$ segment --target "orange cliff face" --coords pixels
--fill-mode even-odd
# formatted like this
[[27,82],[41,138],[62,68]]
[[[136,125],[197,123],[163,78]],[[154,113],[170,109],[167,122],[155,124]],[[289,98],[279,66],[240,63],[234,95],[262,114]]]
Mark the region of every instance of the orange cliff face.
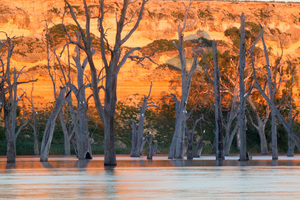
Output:
[[[247,21],[259,23],[264,27],[267,45],[272,47],[273,59],[281,52],[279,38],[283,39],[284,59],[294,59],[300,57],[300,8],[300,4],[286,3],[220,2],[214,1],[194,1],[188,15],[186,30],[184,35],[186,40],[192,40],[201,38],[221,40],[231,48],[233,42],[223,34],[225,30],[232,27],[240,27],[240,16],[243,11]],[[26,65],[27,73],[22,77],[25,81],[28,77],[39,78],[34,87],[33,95],[38,106],[54,100],[52,83],[47,71],[44,67],[47,63],[47,59],[45,39],[45,20],[52,21],[50,27],[60,23],[65,4],[63,0],[59,1],[43,0],[2,0],[0,7],[0,31],[4,31],[11,36],[16,36],[18,41],[12,61],[12,65],[19,69]],[[180,68],[177,50],[167,45],[160,47],[161,39],[172,40],[177,39],[177,28],[184,15],[184,8],[181,1],[167,1],[151,0],[146,6],[143,19],[136,31],[124,46],[128,48],[133,47],[145,47],[155,43],[159,51],[154,54],[153,59],[157,64],[162,65],[166,64]],[[118,98],[124,100],[148,94],[151,79],[154,83],[151,96],[157,100],[163,95],[176,91],[180,93],[180,88],[171,88],[171,81],[180,80],[177,72],[157,65],[148,61],[144,61],[144,66],[139,65],[132,61],[128,60],[119,73],[118,86]],[[114,42],[115,24],[115,10],[120,5],[119,1],[108,0],[106,5],[107,11],[104,25],[108,29],[107,36],[112,46]],[[79,1],[68,1],[77,9],[79,22],[84,26],[83,4]],[[87,0],[91,13],[97,13],[97,0]],[[97,22],[94,18],[91,22],[91,32],[98,37]],[[95,56],[95,62],[100,70],[101,67],[101,56],[98,50]],[[27,91],[31,91],[31,83],[20,86]],[[67,25],[73,22],[68,14],[64,20]],[[136,53],[140,55],[153,53],[151,48],[141,53]],[[124,28],[124,34],[129,31],[133,24],[130,24]],[[72,72],[71,77],[74,83],[76,80],[76,74]],[[61,57],[62,63],[67,64],[67,57]],[[187,55],[191,57],[191,48],[187,48]],[[57,45],[57,51],[62,50],[62,45]],[[5,39],[4,34],[0,34],[0,40]],[[222,52],[227,47],[219,47]],[[134,8],[130,8],[128,12],[132,12]],[[59,86],[59,77],[56,82]],[[58,76],[62,74],[57,72]],[[73,53],[74,46],[71,50]]]

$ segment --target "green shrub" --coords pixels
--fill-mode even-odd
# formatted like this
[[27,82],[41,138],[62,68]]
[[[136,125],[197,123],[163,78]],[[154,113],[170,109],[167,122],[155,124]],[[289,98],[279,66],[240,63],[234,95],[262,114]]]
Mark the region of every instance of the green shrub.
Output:
[[184,14],[173,11],[172,11],[171,15],[176,19],[178,19],[182,21],[184,20]]
[[197,12],[197,16],[200,20],[203,19],[213,20],[213,16],[212,15],[208,9],[204,10],[204,11],[199,9]]
[[156,69],[163,69],[163,70],[167,69],[171,71],[179,72],[180,74],[181,70],[173,65],[169,64],[165,64],[167,63],[159,65]]
[[226,29],[224,33],[226,37],[228,37],[232,39],[233,41],[235,38],[239,38],[240,36],[240,31],[237,27],[234,27]]

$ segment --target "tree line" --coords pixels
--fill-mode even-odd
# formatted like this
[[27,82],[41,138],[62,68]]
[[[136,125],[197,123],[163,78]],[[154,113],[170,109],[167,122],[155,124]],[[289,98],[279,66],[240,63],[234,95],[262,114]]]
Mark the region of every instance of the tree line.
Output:
[[[233,41],[232,50],[221,53],[218,49],[218,41],[213,40],[209,43],[201,39],[192,48],[192,64],[188,67],[184,37],[188,14],[192,2],[184,5],[185,13],[184,18],[178,26],[178,39],[172,43],[178,52],[181,66],[178,72],[181,78],[178,83],[181,89],[181,94],[169,93],[167,101],[162,100],[158,106],[150,98],[152,86],[151,81],[148,96],[144,95],[143,99],[138,107],[139,117],[131,120],[131,157],[138,157],[142,155],[144,145],[148,141],[150,150],[148,155],[150,159],[157,149],[157,143],[152,146],[153,138],[162,141],[165,137],[161,134],[153,135],[144,133],[145,123],[152,124],[147,118],[147,110],[159,107],[162,114],[165,109],[173,109],[170,119],[174,117],[173,126],[164,126],[162,121],[156,123],[157,129],[167,127],[167,131],[174,130],[170,143],[168,159],[183,159],[186,151],[188,160],[200,156],[204,145],[204,139],[208,135],[203,128],[203,124],[211,120],[212,116],[208,115],[214,109],[214,124],[210,123],[213,128],[213,147],[212,152],[216,153],[216,160],[222,160],[229,154],[234,138],[238,139],[236,143],[239,148],[241,162],[249,159],[246,135],[247,124],[251,124],[259,132],[261,154],[268,154],[268,144],[265,130],[271,116],[272,159],[278,159],[278,124],[282,124],[288,135],[288,156],[294,156],[295,146],[299,149],[300,145],[295,123],[298,114],[294,100],[294,87],[296,83],[295,64],[291,60],[283,62],[283,52],[277,57],[273,65],[270,60],[271,51],[266,47],[263,27],[246,21],[243,13],[241,17],[241,29],[231,29],[226,33]],[[41,147],[39,151],[37,136],[38,121],[33,98],[24,91],[19,97],[21,84],[32,83],[32,92],[36,81],[33,77],[27,81],[18,81],[23,69],[19,71],[11,67],[11,59],[15,45],[12,38],[5,33],[1,32],[7,39],[0,44],[0,56],[1,72],[0,92],[5,134],[7,145],[7,162],[15,162],[16,156],[16,140],[22,129],[29,123],[32,128],[35,141],[35,154],[40,154],[40,162],[47,162],[56,124],[58,117],[64,136],[64,142],[65,154],[70,154],[70,143],[74,149],[78,159],[93,159],[92,148],[94,140],[89,130],[89,124],[91,120],[88,114],[88,107],[93,99],[97,114],[104,131],[104,165],[113,166],[117,164],[115,147],[116,127],[121,128],[124,122],[120,121],[116,118],[117,98],[117,87],[118,73],[128,59],[141,65],[145,59],[155,63],[149,55],[139,56],[140,47],[130,48],[123,48],[125,42],[131,37],[138,27],[148,0],[136,1],[125,0],[119,5],[116,11],[116,30],[114,44],[109,40],[104,22],[108,8],[103,0],[99,0],[98,13],[91,13],[87,2],[83,0],[84,13],[84,25],[80,23],[75,11],[71,4],[65,0],[65,11],[62,18],[62,23],[59,28],[63,31],[64,42],[62,48],[58,48],[59,41],[55,37],[55,31],[50,20],[45,19],[45,41],[47,52],[47,72],[52,81],[55,101],[45,125]],[[18,106],[19,102],[26,98],[31,104],[31,113],[30,117],[25,117],[25,110]],[[91,19],[97,19],[100,38],[91,33]],[[74,25],[66,25],[65,20],[65,15],[70,15]],[[100,52],[102,63],[95,63],[95,52]],[[200,133],[197,139],[194,135],[197,129]],[[129,24],[133,24],[129,30],[124,29]],[[70,52],[70,48],[75,46],[75,52]],[[66,62],[61,61],[63,56],[67,57]],[[71,78],[75,73],[76,83]],[[129,8],[134,8],[134,12],[129,12]],[[87,96],[89,89],[93,92]],[[89,66],[90,72],[86,72]]]

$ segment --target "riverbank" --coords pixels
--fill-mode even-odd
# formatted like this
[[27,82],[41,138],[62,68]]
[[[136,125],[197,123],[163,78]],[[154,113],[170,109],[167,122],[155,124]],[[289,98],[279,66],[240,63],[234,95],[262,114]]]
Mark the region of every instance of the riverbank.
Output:
[[[288,157],[284,155],[279,156],[278,160],[272,160],[271,155],[262,156],[260,155],[256,155],[250,156],[250,161],[242,162],[238,161],[239,155],[226,156],[224,161],[216,161],[214,155],[204,155],[199,158],[194,158],[193,160],[181,159],[175,159],[171,160],[167,159],[167,155],[160,155],[154,156],[152,160],[147,160],[147,156],[143,156],[138,158],[133,158],[128,155],[117,155],[117,168],[151,167],[194,167],[217,166],[300,166],[300,154],[298,154],[293,157]],[[0,169],[28,169],[32,168],[37,169],[54,168],[78,168],[95,169],[104,170],[104,155],[94,155],[92,160],[79,160],[74,156],[60,156],[54,155],[49,157],[48,162],[41,163],[39,160],[39,156],[18,156],[15,164],[6,164],[6,157],[2,156],[0,158]]]

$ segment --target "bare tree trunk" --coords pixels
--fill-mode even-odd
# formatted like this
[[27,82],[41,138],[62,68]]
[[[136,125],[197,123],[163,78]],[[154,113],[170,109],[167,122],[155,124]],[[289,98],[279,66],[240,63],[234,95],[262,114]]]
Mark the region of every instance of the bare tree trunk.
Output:
[[105,158],[104,165],[107,166],[114,166],[117,164],[116,161],[115,143],[114,124],[114,118],[116,103],[117,98],[116,94],[117,80],[117,74],[115,73],[110,69],[107,74],[106,76],[110,76],[112,78],[106,78],[106,89],[105,108],[104,106],[105,114],[104,128],[105,144]]
[[[81,159],[92,159],[92,155],[91,142],[89,142],[93,139],[89,137],[88,125],[87,108],[87,101],[85,95],[85,90],[83,89],[79,89],[78,94],[78,106],[77,115],[79,130],[79,138],[78,136],[79,141],[77,141],[78,158]],[[78,80],[78,88],[84,88],[83,79],[80,83]],[[83,73],[82,76],[83,78]]]
[[239,127],[237,123],[235,127],[229,135],[229,137],[227,141],[226,143],[225,141],[225,156],[228,156],[230,152],[230,150],[234,137],[236,134],[237,132],[238,134]]
[[249,104],[252,108],[255,113],[257,123],[255,124],[252,118],[251,114],[249,114],[249,118],[253,126],[258,132],[260,138],[261,154],[263,155],[267,155],[268,153],[268,146],[265,131],[265,127],[270,115],[270,110],[269,106],[266,107],[265,116],[262,118],[260,117],[259,112],[258,112],[254,103],[251,98],[249,98],[247,99]]
[[137,157],[136,155],[138,154],[137,149],[137,138],[136,127],[136,123],[132,118],[132,145],[130,157]]
[[289,133],[288,138],[288,146],[287,157],[293,157],[294,156],[295,144],[295,143],[292,138],[289,132],[288,135]]
[[15,163],[16,157],[16,138],[12,137],[13,138],[9,138],[9,140],[7,142],[7,163]]
[[187,158],[188,160],[192,160],[193,158],[193,132],[189,132],[188,128],[187,130],[188,139],[187,150]]
[[220,84],[220,71],[218,63],[218,55],[217,44],[215,40],[213,40],[212,47],[213,51],[213,55],[214,75],[214,85],[215,107],[215,118],[216,128],[215,126],[216,132],[215,130],[216,138],[216,159],[219,160],[224,160],[224,148],[223,135],[222,118],[221,103]]
[[272,160],[278,160],[278,155],[277,138],[277,121],[276,116],[274,112],[271,112],[271,124],[272,140]]
[[[114,139],[115,141],[114,130],[114,119],[117,96],[116,97],[117,78],[119,71],[134,51],[141,49],[137,47],[130,50],[121,58],[121,47],[132,35],[138,27],[143,15],[144,8],[148,0],[143,0],[138,6],[137,12],[132,15],[137,15],[137,19],[134,23],[134,26],[127,33],[122,35],[123,29],[128,23],[133,23],[134,16],[127,16],[127,10],[130,5],[136,3],[136,1],[124,1],[122,7],[116,17],[117,24],[115,38],[115,44],[111,47],[107,38],[107,31],[104,27],[104,18],[105,14],[104,9],[104,0],[99,0],[99,4],[98,29],[100,33],[100,37],[102,62],[105,70],[105,85],[98,87],[99,80],[99,76],[102,72],[98,73],[93,58],[93,50],[92,39],[90,31],[90,21],[91,19],[88,6],[85,0],[83,1],[85,12],[85,21],[86,19],[85,29],[83,29],[77,19],[72,6],[65,0],[65,2],[70,10],[70,13],[80,32],[82,40],[81,42],[73,41],[70,35],[68,35],[70,42],[77,45],[81,49],[85,51],[91,71],[91,83],[95,105],[98,114],[102,120],[104,127],[105,148],[104,165],[109,166],[116,166],[116,157]],[[104,105],[100,98],[99,93],[102,88],[105,95]],[[110,51],[109,59],[108,57],[106,51]]]
[[181,91],[181,97],[180,102],[174,94],[171,94],[176,103],[176,112],[175,129],[171,144],[168,158],[171,159],[175,158],[178,159],[182,159],[184,156],[185,143],[184,145],[185,134],[187,115],[187,110],[186,110],[189,94],[191,84],[191,80],[195,70],[198,64],[198,54],[194,49],[193,54],[194,54],[193,63],[188,73],[187,68],[187,64],[185,56],[184,39],[184,32],[186,25],[187,18],[187,14],[191,5],[191,1],[188,6],[184,5],[185,7],[185,16],[182,27],[181,29],[179,24],[178,29],[178,36],[179,40],[178,45],[174,44],[179,53],[179,56],[181,64],[181,86],[182,84]]
[[158,145],[156,141],[155,143],[152,150],[152,156],[156,156],[155,155],[157,151]]
[[139,151],[141,152],[141,156],[145,145],[147,141],[147,140],[144,136],[143,138],[141,147]]
[[[288,132],[289,130],[289,126],[285,119],[284,119],[279,111],[275,105],[275,101],[274,98],[277,87],[277,78],[276,80],[277,74],[277,68],[279,64],[282,57],[282,54],[278,61],[276,61],[277,63],[274,69],[273,76],[270,68],[271,68],[267,51],[263,35],[263,29],[261,26],[261,32],[257,39],[252,47],[251,51],[250,51],[252,63],[253,75],[255,81],[255,85],[256,87],[262,95],[267,102],[271,110],[271,120],[272,142],[272,159],[277,161],[278,157],[277,136],[277,129],[276,125],[277,121],[277,117],[283,125]],[[266,63],[267,76],[266,80],[268,83],[270,98],[261,87],[258,80],[256,75],[256,71],[254,66],[253,51],[256,44],[260,37],[262,38],[262,41],[265,55]],[[300,146],[299,140],[298,142],[298,146]]]
[[[176,111],[177,109],[180,111],[176,113],[175,130],[172,141],[168,158],[171,159],[175,158],[176,159],[182,159],[184,155],[184,151],[185,147],[184,143],[185,133],[185,125],[186,123],[185,118],[186,110],[182,109],[183,105],[178,101],[178,104],[176,102]],[[179,104],[179,108],[178,109],[177,106]]]
[[38,134],[36,133],[33,134],[34,138],[34,153],[35,155],[39,155],[39,145]]
[[239,120],[240,140],[240,161],[247,161],[248,159],[247,155],[246,138],[246,132],[245,113],[245,91],[244,78],[245,80],[244,72],[246,64],[245,55],[245,18],[244,13],[242,13],[241,18],[241,30],[240,49],[240,66],[239,70],[240,78],[240,107]]
[[199,158],[201,155],[204,144],[203,142],[204,138],[205,131],[204,131],[201,136],[198,140],[195,148],[193,152],[193,157]]
[[[32,126],[33,131],[34,147],[34,153],[35,155],[39,155],[39,146],[38,133],[38,129],[37,125],[38,127],[36,116],[36,110],[35,112],[34,107],[33,102],[32,102],[33,112],[32,119],[33,117],[33,124],[30,124],[31,128]],[[32,99],[31,97],[31,102],[32,100]]]
[[60,123],[61,125],[64,137],[64,154],[66,155],[70,155],[70,143],[68,135],[68,131],[64,120],[63,111],[63,107],[59,114]]
[[[16,155],[16,142],[17,138],[21,131],[23,127],[27,125],[31,118],[24,120],[25,116],[25,112],[24,110],[21,122],[17,129],[17,111],[19,100],[26,96],[25,92],[19,96],[17,92],[18,90],[18,85],[24,83],[28,83],[37,81],[38,80],[33,80],[25,82],[18,82],[19,77],[25,67],[24,67],[17,73],[16,67],[15,69],[14,67],[13,78],[11,72],[11,59],[15,45],[10,37],[6,33],[2,31],[2,32],[6,37],[6,41],[2,42],[0,46],[1,53],[0,56],[0,78],[1,76],[0,83],[0,105],[3,109],[4,115],[4,126],[7,145],[7,163],[15,163]],[[5,59],[2,55],[6,55]],[[7,56],[5,53],[7,50]]]
[[148,159],[152,160],[153,152],[152,144],[153,140],[153,137],[150,131],[149,135],[149,139],[148,146],[149,146],[148,150],[148,154],[147,159]]
[[291,136],[290,132],[288,132],[288,147],[287,156],[289,157],[293,157],[294,155],[295,144]]
[[[144,130],[144,126],[145,114],[146,110],[151,107],[158,107],[152,102],[151,102],[148,103],[149,96],[150,98],[152,88],[152,84],[153,82],[151,80],[150,88],[148,96],[143,95],[145,96],[144,97],[142,106],[139,106],[140,111],[139,124],[137,132],[137,135],[134,141],[133,139],[132,142],[136,142],[136,144],[132,144],[132,150],[131,157],[140,157],[140,155],[142,155],[143,148],[142,146],[144,134],[143,135]],[[134,127],[134,125],[131,127],[136,129],[136,123]],[[136,130],[131,130],[133,131],[132,133],[134,134],[134,131],[136,135]],[[134,135],[133,136],[134,139]],[[134,148],[136,149],[133,149]]]
[[44,133],[42,142],[41,147],[40,161],[43,162],[47,162],[51,144],[53,136],[53,134],[55,126],[55,122],[58,115],[62,108],[66,102],[66,99],[69,94],[68,92],[65,97],[65,94],[67,90],[67,89],[65,86],[63,89],[62,87],[58,96],[51,114],[50,115],[46,125]]
[[238,130],[236,134],[236,137],[237,149],[240,150],[240,145],[241,147],[240,140],[240,131]]
[[260,127],[259,135],[260,139],[261,153],[261,155],[267,155],[268,153],[268,146],[266,137],[265,132],[265,127]]
[[133,156],[135,157],[139,157],[142,153],[142,148],[141,150],[142,145],[142,141],[144,136],[143,131],[144,133],[144,127],[145,111],[144,104],[143,102],[143,106],[142,106],[140,115],[138,128],[137,133],[137,148],[136,146],[137,150],[137,155]]

